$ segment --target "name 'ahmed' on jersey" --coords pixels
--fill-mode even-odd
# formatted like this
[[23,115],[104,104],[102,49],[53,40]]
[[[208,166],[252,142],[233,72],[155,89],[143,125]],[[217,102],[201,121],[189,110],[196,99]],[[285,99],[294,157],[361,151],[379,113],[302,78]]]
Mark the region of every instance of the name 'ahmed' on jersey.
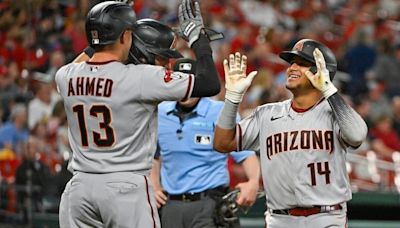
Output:
[[334,147],[333,135],[333,131],[327,130],[328,131],[316,130],[304,130],[300,131],[295,131],[279,133],[267,137],[266,142],[267,156],[270,160],[272,156],[281,152],[294,151],[296,150],[301,151],[313,149],[314,150],[320,150],[329,152],[329,153],[333,151]]
[[81,76],[79,77],[74,77],[69,79],[68,92],[68,96],[93,96],[106,97],[110,97],[112,93],[112,90],[113,80],[109,79],[110,78],[96,77],[85,77]]

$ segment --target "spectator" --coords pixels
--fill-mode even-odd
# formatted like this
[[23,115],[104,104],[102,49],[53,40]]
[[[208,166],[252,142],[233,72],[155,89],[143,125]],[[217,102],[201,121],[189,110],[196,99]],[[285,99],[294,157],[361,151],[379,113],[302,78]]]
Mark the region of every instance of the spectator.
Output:
[[35,98],[29,102],[28,109],[28,123],[29,129],[33,129],[37,123],[44,119],[45,120],[47,120],[51,115],[51,113],[53,109],[54,104],[57,102],[57,98],[56,98],[52,96],[53,92],[53,88],[50,82],[44,82],[38,81],[37,84],[37,90],[35,94]]
[[365,121],[368,127],[371,127],[372,125],[370,117],[370,109],[371,111],[370,102],[367,98],[368,97],[361,96],[359,96],[353,99],[353,105],[355,110]]
[[347,91],[351,96],[355,96],[361,93],[367,93],[367,81],[365,75],[368,70],[372,67],[375,61],[376,56],[376,52],[372,46],[368,43],[369,38],[365,31],[360,30],[357,35],[355,45],[350,47],[345,54],[346,70],[351,76],[351,80],[347,86]]
[[11,120],[3,125],[0,129],[0,149],[5,149],[3,148],[9,149],[13,151],[18,154],[21,154],[26,143],[28,139],[28,131],[26,127],[26,123],[27,115],[25,106],[21,104],[16,104],[12,109],[10,116]]
[[60,50],[57,51],[53,52],[50,56],[50,65],[48,71],[47,69],[47,74],[51,75],[52,78],[54,78],[56,71],[67,62],[65,62],[65,57],[64,53]]
[[396,96],[392,98],[392,102],[393,118],[393,126],[398,135],[400,135],[400,96]]
[[57,150],[60,156],[64,156],[64,152],[71,153],[71,149],[69,144],[68,135],[68,126],[66,113],[64,108],[64,104],[62,100],[59,100],[55,105],[53,110],[52,115],[48,123],[48,129],[50,136],[52,142],[56,144]]
[[400,137],[393,128],[393,123],[391,117],[386,115],[382,115],[374,122],[374,126],[370,130],[370,135],[372,138],[372,148],[378,153],[378,158],[383,159],[388,161],[392,161],[392,153],[395,151],[400,151]]
[[15,83],[13,79],[9,73],[8,67],[4,65],[0,65],[0,103],[3,107],[4,113],[2,121],[5,121],[8,117],[10,113],[10,107],[15,100],[18,94],[18,88]]
[[381,83],[377,83],[373,82],[369,84],[369,89],[367,99],[370,107],[369,109],[368,116],[369,120],[373,121],[373,122],[383,115],[392,116],[392,111],[390,101],[386,94],[384,92],[384,85]]
[[74,17],[73,22],[67,26],[65,30],[64,29],[64,34],[65,36],[70,38],[72,42],[73,48],[73,50],[76,55],[80,53],[87,45],[87,43],[85,33],[85,17],[81,17],[78,16]]
[[51,138],[49,133],[48,122],[47,120],[43,120],[39,122],[38,122],[32,130],[31,128],[31,136],[33,136],[34,137],[36,142],[37,152],[38,159],[50,168],[51,173],[53,174],[56,172],[55,167],[56,164],[58,164],[61,157],[55,150],[56,150],[56,146],[55,142],[51,144]]
[[400,44],[396,46],[391,45],[390,41],[386,40],[380,41],[380,53],[378,56],[373,68],[373,72],[374,76],[378,81],[383,82],[385,88],[385,92],[388,96],[390,98],[396,95],[400,95],[400,85],[399,81],[400,77],[399,75],[400,69]]
[[[33,137],[29,137],[27,149],[23,154],[22,163],[18,167],[16,173],[17,196],[19,208],[19,210],[23,212],[25,223],[27,220],[27,215],[29,209],[35,212],[43,212],[43,197],[48,194],[50,176],[48,167],[41,162],[38,158],[38,152],[39,148],[37,146],[36,139]],[[23,187],[28,185],[28,188]]]

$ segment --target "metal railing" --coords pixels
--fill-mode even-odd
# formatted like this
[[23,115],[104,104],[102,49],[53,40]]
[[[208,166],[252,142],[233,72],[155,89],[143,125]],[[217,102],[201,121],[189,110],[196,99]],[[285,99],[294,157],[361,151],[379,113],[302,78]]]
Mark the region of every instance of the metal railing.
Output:
[[371,151],[367,151],[365,155],[361,155],[354,153],[347,153],[347,170],[351,178],[352,183],[353,191],[365,190],[370,191],[396,191],[400,193],[400,152],[393,152],[392,157],[393,162],[378,159],[375,152],[370,150]]

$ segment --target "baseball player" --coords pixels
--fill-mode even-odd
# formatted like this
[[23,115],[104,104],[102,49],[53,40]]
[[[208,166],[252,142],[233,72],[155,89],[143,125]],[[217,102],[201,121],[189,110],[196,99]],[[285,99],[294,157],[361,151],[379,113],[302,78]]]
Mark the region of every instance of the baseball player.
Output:
[[[207,98],[191,98],[187,100],[162,102],[159,106],[159,119],[158,134],[159,150],[156,155],[151,174],[151,178],[155,191],[157,206],[161,208],[161,223],[163,228],[169,228],[240,227],[238,219],[230,222],[221,219],[217,209],[222,200],[222,196],[229,191],[229,176],[227,166],[228,154],[219,154],[213,148],[213,139],[215,123],[224,103]],[[232,152],[231,155],[236,162],[241,163],[249,180],[236,186],[241,192],[237,200],[238,204],[245,207],[251,206],[255,201],[259,186],[260,170],[258,159],[253,151]],[[196,69],[196,61],[188,58],[183,58],[176,60],[173,70],[188,73],[194,73]]]
[[304,39],[297,42],[291,51],[280,52],[280,57],[290,63],[287,70],[286,87],[293,95],[292,99],[257,107],[253,113],[236,125],[235,120],[235,115],[244,93],[249,86],[257,72],[252,72],[246,77],[246,56],[242,56],[238,53],[229,56],[229,60],[224,61],[226,84],[225,104],[218,121],[215,133],[214,145],[217,150],[223,152],[242,149],[260,151],[261,165],[267,204],[266,219],[267,226],[272,228],[303,227],[345,227],[347,222],[346,213],[346,201],[351,199],[351,191],[345,164],[345,155],[348,147],[358,147],[366,137],[367,127],[363,120],[343,99],[331,81],[336,71],[336,59],[331,50],[324,45],[314,40]]
[[133,36],[134,41],[131,47],[128,62],[136,64],[148,64],[162,66],[169,68],[169,60],[183,57],[178,51],[174,49],[176,44],[177,37],[175,33],[171,28],[164,24],[156,20],[152,19],[142,19],[137,21],[135,28],[135,32]]
[[120,2],[109,1],[98,4],[89,11],[86,22],[86,34],[89,45],[95,49],[93,56],[86,62],[76,61],[59,69],[55,77],[58,89],[64,101],[69,127],[69,139],[73,153],[71,164],[74,174],[64,191],[60,205],[60,227],[160,227],[153,191],[148,178],[156,148],[157,122],[157,105],[163,100],[179,100],[191,97],[211,96],[217,94],[220,88],[218,77],[212,58],[212,51],[209,45],[209,41],[202,31],[203,24],[199,5],[196,1],[194,11],[189,0],[183,0],[179,8],[180,30],[194,52],[201,66],[194,75],[170,71],[160,66],[125,64],[131,47],[136,19],[131,6]]

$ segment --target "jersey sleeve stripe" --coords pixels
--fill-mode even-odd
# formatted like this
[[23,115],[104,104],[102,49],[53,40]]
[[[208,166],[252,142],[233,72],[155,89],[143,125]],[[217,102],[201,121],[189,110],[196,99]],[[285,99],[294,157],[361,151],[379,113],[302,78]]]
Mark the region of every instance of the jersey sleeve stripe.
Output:
[[237,130],[236,128],[237,135],[236,133],[237,139],[237,151],[242,151],[242,130],[240,125],[238,123],[236,126]]
[[187,90],[183,99],[181,100],[185,100],[188,99],[191,95],[193,88],[193,74],[190,74],[189,77],[188,81],[188,85]]

